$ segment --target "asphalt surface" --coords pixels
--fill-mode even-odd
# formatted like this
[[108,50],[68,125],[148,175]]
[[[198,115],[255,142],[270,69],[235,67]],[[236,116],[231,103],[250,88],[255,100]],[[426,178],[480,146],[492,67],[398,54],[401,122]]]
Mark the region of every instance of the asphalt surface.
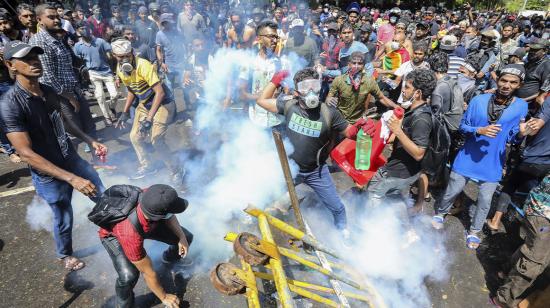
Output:
[[[87,267],[77,272],[67,273],[55,259],[53,240],[50,233],[43,228],[37,230],[29,224],[29,215],[48,229],[48,219],[43,219],[48,210],[47,205],[36,200],[34,190],[21,192],[32,185],[29,173],[24,164],[11,164],[3,154],[0,158],[0,226],[0,307],[113,307],[116,274],[108,257],[95,233],[96,228],[84,217],[92,205],[88,203],[75,209],[75,226],[73,232],[75,255],[87,261]],[[426,281],[432,307],[489,307],[488,298],[494,273],[507,258],[506,253],[514,247],[503,247],[498,243],[506,242],[506,236],[502,235],[494,241],[486,241],[477,252],[466,249],[464,237],[464,225],[467,220],[464,216],[452,217],[445,222],[446,240],[443,247],[448,255],[448,276],[442,281]],[[223,296],[213,289],[208,278],[208,272],[191,268],[169,269],[160,265],[158,254],[151,254],[164,286],[168,291],[181,295],[182,307],[246,307],[244,296]],[[128,138],[128,131],[119,132],[111,128],[104,128],[101,118],[96,118],[99,131],[110,151],[109,158],[119,157],[115,164],[131,166],[135,170],[135,156]],[[138,307],[162,307],[141,278],[135,289],[136,298]],[[175,138],[183,134],[191,134],[183,123],[176,123],[169,128],[168,136],[180,141],[170,143],[171,150],[189,147],[181,138]],[[342,195],[351,193],[353,184],[343,172],[335,172],[333,176]],[[99,170],[101,178],[111,184],[121,175],[113,171]],[[273,299],[268,295],[261,295],[268,307],[276,307]],[[468,197],[475,200],[475,190],[469,185],[465,191]],[[423,211],[429,215],[434,212],[431,202]],[[299,269],[293,275],[299,277],[308,275]],[[305,302],[301,301],[302,307],[319,307]],[[79,150],[83,157],[89,158],[89,154],[83,153],[80,145]],[[287,264],[287,270],[293,271],[296,267]],[[74,199],[83,200],[76,191]],[[100,113],[95,104],[91,111]],[[220,238],[220,245],[230,245]],[[313,230],[318,234],[322,234],[323,230]],[[146,248],[156,244],[147,242]],[[273,288],[267,284],[266,292]]]

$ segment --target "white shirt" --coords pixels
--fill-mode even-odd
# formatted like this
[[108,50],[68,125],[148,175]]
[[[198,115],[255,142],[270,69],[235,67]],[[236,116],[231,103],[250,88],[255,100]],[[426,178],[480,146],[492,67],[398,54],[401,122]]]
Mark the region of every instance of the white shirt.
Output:
[[[424,61],[417,66],[414,65],[412,60],[411,60],[402,64],[394,73],[394,75],[403,77],[402,78],[401,89],[403,90],[405,84],[405,80],[408,74],[413,71],[413,70],[422,68],[429,69],[431,69],[430,68],[429,64],[425,61]],[[400,104],[403,102],[402,91],[398,99],[398,103]]]

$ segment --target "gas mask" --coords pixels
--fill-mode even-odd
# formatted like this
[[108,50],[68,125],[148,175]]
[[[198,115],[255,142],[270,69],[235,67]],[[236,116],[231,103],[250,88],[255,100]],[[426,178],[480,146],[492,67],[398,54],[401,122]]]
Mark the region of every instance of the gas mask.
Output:
[[125,58],[121,60],[119,64],[121,71],[126,75],[130,75],[134,69],[132,62],[133,61],[129,58]]
[[300,97],[303,101],[307,109],[312,109],[319,107],[319,95],[321,87],[321,83],[319,79],[307,79],[297,83],[297,91],[300,95]]

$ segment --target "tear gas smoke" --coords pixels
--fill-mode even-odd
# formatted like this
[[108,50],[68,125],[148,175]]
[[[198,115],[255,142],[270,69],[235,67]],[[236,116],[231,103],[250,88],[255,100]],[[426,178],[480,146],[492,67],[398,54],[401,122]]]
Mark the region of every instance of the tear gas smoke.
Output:
[[51,210],[48,204],[44,200],[39,197],[35,195],[31,203],[27,206],[26,221],[30,226],[32,231],[36,231],[45,230],[51,232],[52,228],[53,215]]

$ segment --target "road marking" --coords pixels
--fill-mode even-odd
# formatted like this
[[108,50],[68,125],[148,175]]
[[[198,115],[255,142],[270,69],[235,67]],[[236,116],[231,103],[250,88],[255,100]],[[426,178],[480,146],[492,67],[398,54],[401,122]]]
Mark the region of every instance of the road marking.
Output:
[[34,186],[27,186],[29,187],[24,187],[11,190],[3,192],[0,192],[0,198],[11,196],[27,192],[33,191],[35,190]]

